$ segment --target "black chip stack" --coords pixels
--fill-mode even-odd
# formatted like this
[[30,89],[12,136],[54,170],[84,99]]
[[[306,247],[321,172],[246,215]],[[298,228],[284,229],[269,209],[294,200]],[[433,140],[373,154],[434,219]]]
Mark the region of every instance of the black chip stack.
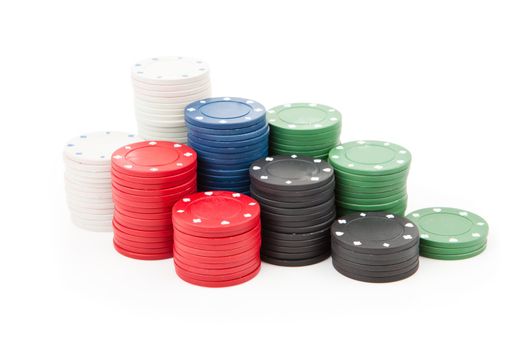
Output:
[[334,194],[335,184],[333,168],[325,161],[308,157],[293,155],[286,155],[261,158],[250,166],[251,194],[259,203],[261,207],[262,229],[262,237],[261,258],[266,262],[277,265],[286,266],[304,266],[314,264],[324,260],[330,256],[330,227],[336,217]]
[[392,282],[404,279],[412,275],[419,269],[419,231],[415,224],[403,217],[383,212],[369,212],[365,213],[355,213],[341,217],[331,227],[332,245],[332,263],[336,270],[347,277],[360,281],[377,283]]

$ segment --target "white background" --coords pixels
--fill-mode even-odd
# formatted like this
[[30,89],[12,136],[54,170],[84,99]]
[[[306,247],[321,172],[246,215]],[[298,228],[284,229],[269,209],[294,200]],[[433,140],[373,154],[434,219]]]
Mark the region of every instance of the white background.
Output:
[[[0,9],[1,61],[1,136],[2,221],[0,309],[2,348],[104,348],[151,349],[158,346],[186,349],[191,347],[246,348],[358,348],[371,347],[444,349],[488,345],[494,347],[522,343],[523,324],[511,318],[524,313],[523,243],[524,153],[525,27],[523,2],[517,1],[273,1],[11,1]],[[287,268],[264,265],[259,277],[241,286],[219,290],[194,287],[178,280],[170,260],[155,262],[136,261],[119,256],[111,246],[111,234],[81,231],[70,224],[63,194],[61,150],[66,140],[83,132],[99,130],[135,130],[129,67],[139,59],[164,55],[183,55],[201,58],[210,64],[214,95],[241,96],[258,100],[268,107],[289,102],[307,101],[332,105],[344,113],[343,141],[370,139],[393,141],[406,147],[414,154],[409,186],[409,210],[430,206],[452,206],[475,211],[492,225],[488,250],[476,259],[452,262],[422,259],[419,273],[403,282],[381,285],[361,283],[340,276],[327,261],[311,267]]]

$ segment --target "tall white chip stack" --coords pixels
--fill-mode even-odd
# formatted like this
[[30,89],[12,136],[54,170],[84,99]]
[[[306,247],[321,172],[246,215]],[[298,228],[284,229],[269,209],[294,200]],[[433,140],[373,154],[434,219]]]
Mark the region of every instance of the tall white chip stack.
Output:
[[187,131],[184,119],[184,111],[186,106],[192,102],[211,97],[211,90],[210,75],[208,65],[204,62],[194,58],[172,56],[168,57],[157,57],[144,60],[134,65],[132,69],[132,81],[134,90],[135,112],[139,136],[147,140],[158,140],[187,143]]
[[65,189],[67,202],[73,223],[79,227],[90,231],[107,232],[112,232],[113,206],[111,180],[111,155],[117,149],[128,144],[141,141],[141,138],[129,133],[108,131],[84,134],[70,140],[64,148],[63,155],[65,170]]

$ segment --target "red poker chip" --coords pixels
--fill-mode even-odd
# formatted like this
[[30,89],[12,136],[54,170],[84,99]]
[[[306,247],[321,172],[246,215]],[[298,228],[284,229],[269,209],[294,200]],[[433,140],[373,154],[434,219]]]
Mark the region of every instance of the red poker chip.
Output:
[[193,233],[189,233],[183,230],[178,227],[174,227],[174,234],[176,235],[185,241],[191,242],[193,244],[201,244],[224,245],[233,244],[238,242],[242,242],[248,239],[261,236],[261,227],[260,223],[250,230],[237,235],[233,235],[224,237],[202,237],[198,236]]
[[161,260],[168,259],[173,257],[173,253],[171,252],[159,254],[145,254],[133,252],[127,250],[123,248],[118,246],[114,241],[113,243],[114,247],[118,253],[119,253],[124,256],[134,259],[143,260]]
[[[217,264],[231,262],[239,262],[245,260],[250,260],[260,255],[260,249],[257,245],[248,250],[239,254],[223,256],[203,256],[195,254],[190,253],[182,249],[178,245],[174,244],[174,250],[177,254],[186,258],[192,261],[197,261],[205,263]],[[191,264],[190,262],[187,263]]]
[[191,232],[199,232],[199,235],[216,237],[238,234],[249,230],[257,225],[260,221],[260,208],[258,203],[253,199],[243,194],[225,191],[207,191],[184,196],[181,200],[176,203],[173,208],[173,220],[174,224],[184,230]]
[[196,164],[197,158],[196,152],[191,148],[183,144],[165,141],[145,141],[128,145],[120,148],[115,151],[112,156],[112,166],[122,173],[134,176],[147,177],[160,177],[173,175],[183,173]]
[[116,210],[117,210],[121,213],[126,216],[130,216],[139,219],[160,220],[171,220],[171,211],[167,212],[153,213],[140,213],[132,211],[130,211],[120,205],[115,205]]
[[216,282],[229,281],[237,279],[247,275],[252,272],[260,266],[261,262],[257,262],[253,264],[245,265],[243,270],[233,273],[223,275],[219,275],[201,274],[191,270],[187,270],[180,266],[175,263],[175,269],[180,270],[187,276],[197,280],[203,281]]
[[157,219],[143,219],[132,216],[127,215],[118,210],[116,207],[113,211],[128,222],[137,225],[142,226],[140,225],[147,226],[152,226],[156,227],[159,226],[167,227],[171,230],[172,224],[171,218]]
[[153,236],[137,236],[131,235],[119,229],[114,225],[113,224],[113,229],[114,235],[118,235],[120,237],[128,241],[146,243],[162,243],[168,241],[172,241],[172,237],[168,236],[157,237]]
[[122,195],[122,193],[114,188],[112,189],[112,193],[113,199],[118,201],[124,204],[132,207],[145,208],[171,208],[178,200],[187,195],[196,191],[196,183],[194,186],[190,187],[186,190],[181,192],[180,196],[174,196],[168,199],[164,198],[158,197],[156,202],[154,201],[147,201],[143,200],[143,197],[139,196]]
[[185,281],[191,284],[207,287],[213,288],[217,288],[233,286],[241,284],[246,282],[254,278],[259,272],[261,266],[259,265],[256,270],[240,278],[228,281],[213,282],[211,281],[204,281],[193,278],[180,269],[176,269],[178,276]]
[[132,195],[149,197],[154,196],[156,197],[161,196],[169,196],[180,193],[180,191],[196,183],[197,179],[197,175],[195,173],[194,176],[185,182],[181,182],[172,187],[164,189],[156,190],[152,190],[136,189],[124,186],[118,183],[118,181],[112,181],[112,185],[116,188],[124,193],[130,194]]
[[146,214],[160,214],[169,212],[170,217],[171,215],[171,211],[172,207],[164,206],[165,207],[151,208],[137,207],[133,205],[129,205],[125,203],[121,202],[123,201],[117,197],[113,195],[113,200],[115,207],[122,208],[126,211],[137,213]]
[[206,249],[201,249],[193,246],[189,246],[180,241],[175,238],[174,242],[176,249],[186,253],[193,254],[198,256],[211,257],[224,257],[241,254],[247,251],[255,249],[260,249],[261,243],[261,238],[255,240],[237,248],[226,250],[218,250],[214,249],[210,250]]
[[196,243],[191,241],[185,240],[183,235],[174,232],[174,239],[184,245],[192,247],[198,249],[212,251],[224,251],[240,249],[242,247],[251,245],[256,244],[261,241],[261,235],[255,235],[251,238],[241,241],[228,244],[216,244],[216,242],[211,242],[210,244],[206,244]]
[[256,265],[261,263],[260,257],[244,263],[238,266],[227,268],[216,269],[204,268],[197,267],[190,265],[186,264],[179,260],[175,261],[175,264],[179,266],[183,269],[189,271],[200,274],[209,275],[218,275],[218,276],[222,275],[233,274],[245,270],[247,266],[252,266],[256,267]]
[[131,246],[118,239],[118,238],[114,236],[113,240],[114,244],[118,245],[121,248],[133,253],[146,254],[163,254],[168,252],[173,249],[169,247],[161,248],[142,248]]
[[[129,217],[126,217],[120,213],[116,209],[113,216],[118,222],[127,227],[139,230],[146,231],[167,231],[172,230],[172,226],[169,224],[157,224],[153,222],[149,223],[140,224],[137,220]],[[146,220],[140,220],[143,222]]]
[[114,235],[114,241],[122,247],[122,248],[131,247],[133,252],[136,249],[157,249],[163,251],[163,252],[169,249],[173,249],[173,240],[167,240],[163,242],[139,242],[131,241],[127,240],[121,236],[116,232]]
[[225,261],[221,263],[217,262],[208,263],[181,255],[177,251],[173,250],[175,262],[182,262],[185,264],[193,266],[204,269],[226,269],[240,266],[245,264],[254,259],[260,258],[260,256],[258,255],[254,257],[253,256],[249,256],[242,260],[236,261]]
[[154,238],[173,237],[173,230],[152,230],[148,231],[135,229],[125,226],[125,224],[121,223],[115,218],[113,218],[113,225],[119,230],[129,235],[140,237],[150,237]]
[[130,201],[146,202],[157,203],[169,203],[173,201],[173,200],[177,201],[183,197],[187,193],[188,189],[195,187],[196,183],[194,180],[194,182],[187,184],[187,186],[179,188],[178,190],[170,194],[166,195],[147,196],[128,193],[123,191],[117,187],[113,185],[112,188],[112,192],[117,194],[120,198],[126,199]]
[[133,176],[128,174],[122,173],[116,168],[112,166],[111,169],[112,178],[114,178],[123,185],[134,188],[143,189],[160,189],[168,187],[172,187],[171,184],[175,184],[179,183],[184,182],[192,178],[196,172],[197,168],[196,166],[191,167],[186,171],[175,175],[163,177],[147,177]]

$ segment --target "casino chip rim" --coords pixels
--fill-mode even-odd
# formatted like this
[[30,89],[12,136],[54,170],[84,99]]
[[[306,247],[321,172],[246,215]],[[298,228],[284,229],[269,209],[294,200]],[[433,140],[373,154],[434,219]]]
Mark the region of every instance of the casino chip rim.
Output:
[[[342,119],[341,113],[334,108],[325,105],[314,103],[291,103],[274,107],[267,112],[268,118],[268,123],[273,127],[278,129],[307,131],[321,131],[333,128],[340,124]],[[293,108],[302,108],[314,110],[320,110],[326,113],[326,117],[323,119],[314,123],[303,123],[305,124],[298,123],[304,118],[299,118],[294,122],[288,122],[282,119],[280,114]]]
[[[208,79],[209,69],[208,65],[202,61],[191,57],[175,56],[165,56],[161,57],[154,57],[137,62],[132,68],[132,77],[140,82],[144,83],[164,85],[171,85],[184,84]],[[156,68],[164,64],[162,72],[157,72]],[[171,65],[169,71],[166,68],[167,65]],[[187,65],[187,67],[181,67],[181,65]]]

